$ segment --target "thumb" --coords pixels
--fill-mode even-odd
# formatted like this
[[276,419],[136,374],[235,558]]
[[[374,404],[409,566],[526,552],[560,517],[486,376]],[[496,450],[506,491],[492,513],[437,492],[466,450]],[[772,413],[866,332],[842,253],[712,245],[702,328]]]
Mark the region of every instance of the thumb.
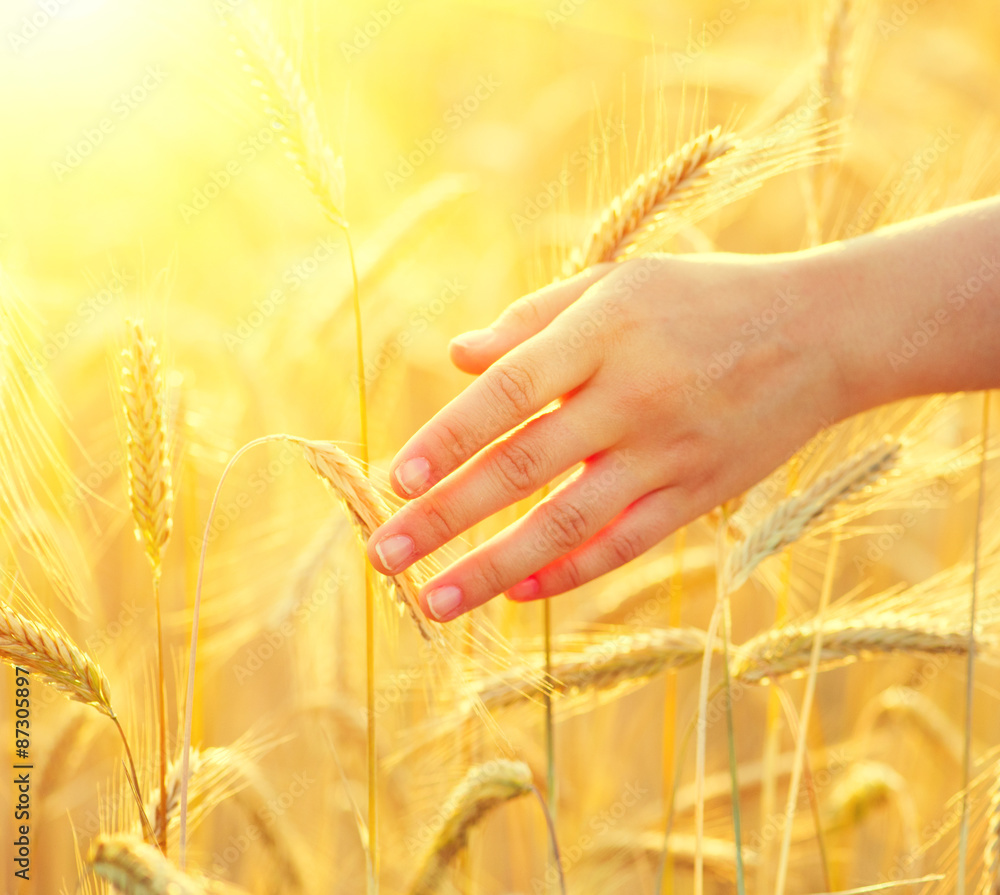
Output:
[[495,321],[486,328],[468,332],[454,338],[450,344],[451,361],[464,372],[479,374],[512,349],[544,328],[614,267],[613,263],[603,263],[588,269],[566,280],[558,281],[515,301],[507,307]]

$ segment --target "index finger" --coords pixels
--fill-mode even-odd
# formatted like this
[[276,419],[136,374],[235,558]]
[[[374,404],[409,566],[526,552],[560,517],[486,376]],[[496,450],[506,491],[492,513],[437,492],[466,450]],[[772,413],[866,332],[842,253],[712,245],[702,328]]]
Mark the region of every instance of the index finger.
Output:
[[600,358],[586,346],[568,351],[557,322],[519,345],[491,366],[411,437],[392,462],[391,481],[402,496],[412,497],[425,491],[490,443],[590,378],[596,370]]

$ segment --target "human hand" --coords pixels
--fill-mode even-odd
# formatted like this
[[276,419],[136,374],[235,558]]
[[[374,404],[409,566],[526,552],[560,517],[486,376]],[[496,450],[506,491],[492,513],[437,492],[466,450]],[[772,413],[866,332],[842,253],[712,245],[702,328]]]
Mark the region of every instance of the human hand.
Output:
[[377,570],[394,575],[499,510],[530,495],[579,463],[583,466],[519,520],[436,575],[420,592],[421,605],[431,618],[446,622],[504,592],[513,600],[532,600],[565,592],[630,561],[669,534],[762,479],[822,427],[848,414],[836,345],[829,338],[829,296],[797,256],[655,255],[599,266],[515,301],[489,328],[460,336],[451,343],[452,361],[464,371],[481,375],[416,433],[392,461],[392,488],[409,502],[370,536],[367,554]]

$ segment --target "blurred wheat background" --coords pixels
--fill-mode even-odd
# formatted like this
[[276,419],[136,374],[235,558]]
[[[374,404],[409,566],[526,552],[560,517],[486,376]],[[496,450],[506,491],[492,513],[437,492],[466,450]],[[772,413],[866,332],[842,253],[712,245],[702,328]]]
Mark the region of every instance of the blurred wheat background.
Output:
[[[448,338],[491,321],[510,301],[554,277],[612,197],[678,146],[715,126],[753,141],[780,134],[774,176],[749,196],[738,186],[661,220],[654,247],[677,251],[788,252],[995,192],[1000,114],[1000,21],[988,0],[742,0],[261,2],[258,13],[313,104],[329,167],[323,184],[296,171],[294,126],[277,126],[258,67],[235,27],[250,1],[9,0],[0,11],[0,345],[0,516],[7,628],[0,653],[23,664],[55,650],[73,702],[31,674],[31,882],[15,878],[15,789],[0,786],[3,892],[152,892],[221,891],[219,879],[250,893],[358,893],[378,882],[384,892],[558,892],[560,884],[541,801],[552,815],[568,892],[830,892],[933,876],[904,890],[995,892],[1000,829],[997,503],[980,395],[914,401],[835,426],[724,514],[703,519],[636,562],[548,605],[493,604],[454,624],[435,653],[378,580],[373,703],[366,700],[365,567],[352,519],[305,461],[300,442],[269,441],[245,453],[226,480],[208,530],[192,728],[186,877],[179,875],[180,777],[191,620],[208,510],[225,465],[247,441],[280,432],[336,444],[357,459],[366,448],[377,493],[394,451],[469,381],[446,362]],[[719,575],[782,502],[866,450],[886,453],[865,479],[750,571],[728,599],[727,644],[711,639],[703,769],[691,730]],[[147,843],[105,693],[86,662],[99,665],[136,764],[141,799],[167,862]],[[354,292],[344,222],[354,249],[364,336],[367,444],[359,427]],[[972,587],[978,598],[973,724],[965,731]],[[14,747],[15,676],[0,674],[4,754]],[[377,755],[377,838],[367,833],[369,754]],[[524,505],[476,527],[456,552],[508,524]],[[723,651],[729,653],[732,730],[726,722]],[[80,648],[70,681],[61,637]],[[824,647],[809,671],[817,629]],[[365,704],[375,709],[374,747]]]

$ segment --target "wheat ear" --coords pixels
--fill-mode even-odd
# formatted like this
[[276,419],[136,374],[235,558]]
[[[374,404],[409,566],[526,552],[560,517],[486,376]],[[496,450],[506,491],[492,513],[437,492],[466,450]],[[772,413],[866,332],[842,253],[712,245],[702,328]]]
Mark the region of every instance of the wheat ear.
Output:
[[797,540],[823,517],[834,505],[876,481],[897,465],[901,446],[900,442],[884,439],[856,454],[823,476],[808,488],[785,498],[748,533],[745,539],[738,544],[727,559],[724,572],[727,591],[733,591],[742,585],[761,562]]
[[[142,321],[131,321],[129,325],[129,344],[123,353],[121,385],[127,424],[126,440],[130,502],[137,535],[143,542],[153,571],[153,586],[157,634],[157,672],[160,809],[165,811],[167,774],[165,660],[159,585],[162,573],[162,556],[171,535],[173,494],[165,415],[165,387],[156,342],[146,334]],[[162,850],[166,851],[166,819],[158,815],[156,823],[164,838],[157,840]]]
[[294,161],[331,222],[345,230],[348,224],[343,214],[345,182],[343,162],[325,142],[315,107],[302,83],[300,75],[266,19],[250,4],[246,4],[244,11],[229,20],[241,26],[237,38],[238,50],[255,76],[255,86],[259,88],[273,126],[280,131],[290,157]]
[[[344,504],[363,543],[390,515],[389,508],[358,462],[335,445],[323,442],[302,442],[305,459],[321,479],[328,483]],[[398,575],[389,577],[399,601],[411,616],[425,640],[437,642],[439,637],[424,616],[417,600],[419,585],[410,568]]]
[[134,837],[123,835],[101,836],[93,845],[87,863],[97,876],[106,880],[125,895],[238,895],[244,890],[211,880],[195,878],[181,871],[156,848]]
[[[872,613],[854,619],[830,621],[823,625],[820,668],[825,669],[856,661],[892,654],[963,656],[968,652],[968,631],[935,624],[929,617],[925,623],[909,614],[893,613]],[[743,682],[764,683],[777,678],[804,673],[808,668],[813,640],[816,632],[815,621],[799,625],[791,625],[766,632],[740,647],[731,664],[731,674]],[[977,642],[977,651],[994,644],[980,638]]]
[[533,781],[528,766],[522,762],[497,759],[473,768],[453,791],[438,814],[443,819],[434,841],[422,862],[417,877],[409,889],[410,895],[431,895],[437,891],[450,863],[466,842],[470,830],[491,810],[504,803],[533,791]]
[[111,704],[110,685],[107,678],[95,660],[82,651],[64,635],[49,627],[26,619],[5,603],[0,602],[0,658],[37,676],[50,685],[67,694],[73,699],[94,707],[112,719],[117,718]]
[[146,334],[142,321],[129,322],[129,344],[123,353],[121,388],[126,417],[127,467],[130,501],[137,537],[143,542],[155,576],[159,577],[162,567],[162,554],[169,540],[172,528],[173,490],[165,418],[165,389],[156,342]]
[[995,895],[1000,881],[1000,776],[997,776],[990,788],[990,799],[987,814],[988,819],[983,857],[983,867],[979,895]]
[[571,275],[600,262],[620,260],[648,227],[675,201],[709,172],[709,165],[737,146],[736,140],[716,127],[681,146],[657,166],[641,175],[606,208],[581,249],[574,250],[564,268],[564,274]]
[[516,669],[492,681],[477,693],[488,711],[502,709],[528,698],[549,694],[570,695],[614,690],[624,685],[645,681],[666,670],[680,668],[695,662],[703,656],[706,644],[704,632],[691,628],[664,628],[613,637],[589,645],[576,655],[567,654],[558,637],[552,641],[553,660],[549,677],[542,674],[540,662],[532,675]]

